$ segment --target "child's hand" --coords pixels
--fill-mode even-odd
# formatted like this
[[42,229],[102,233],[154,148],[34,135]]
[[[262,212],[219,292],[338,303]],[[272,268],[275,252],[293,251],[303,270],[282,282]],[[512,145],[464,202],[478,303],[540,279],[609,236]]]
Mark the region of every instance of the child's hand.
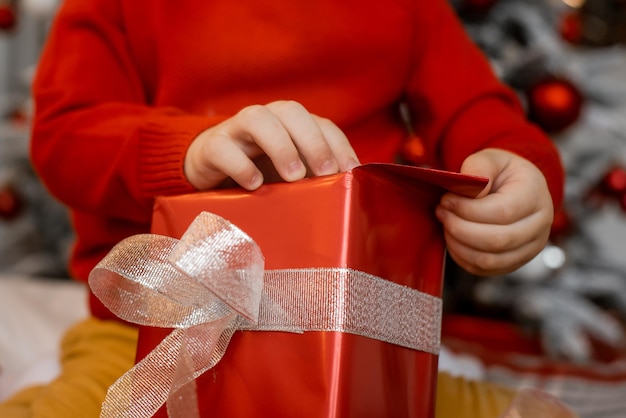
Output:
[[548,239],[553,216],[552,200],[545,179],[537,167],[526,159],[509,152],[497,149],[486,149],[470,156],[465,160],[461,168],[462,173],[487,177],[491,180],[479,198],[473,199],[450,193],[444,195],[436,212],[439,219],[443,224],[448,251],[457,264],[472,274],[481,275],[506,274],[520,267],[531,259],[543,249]]
[[304,178],[309,170],[314,175],[327,175],[349,170],[359,164],[357,157],[348,140],[341,130],[330,121],[309,113],[301,104],[291,101],[277,101],[263,106],[257,105],[246,107],[234,116],[200,134],[191,144],[185,157],[184,168],[185,174],[190,183],[199,190],[212,189],[229,177],[241,186],[249,190],[257,189],[264,181],[264,174],[261,167],[252,160],[267,154],[279,176],[286,181],[294,181]]

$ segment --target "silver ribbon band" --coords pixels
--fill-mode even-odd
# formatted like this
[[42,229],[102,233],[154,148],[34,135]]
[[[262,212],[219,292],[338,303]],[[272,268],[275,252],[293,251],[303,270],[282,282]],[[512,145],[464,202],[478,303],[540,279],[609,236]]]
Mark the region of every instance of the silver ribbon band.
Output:
[[272,270],[265,271],[262,253],[254,241],[240,229],[217,215],[201,212],[180,240],[152,234],[137,235],[120,242],[94,269],[89,278],[89,285],[96,296],[113,312],[124,320],[142,325],[175,328],[157,347],[112,385],[103,404],[101,417],[150,417],[166,402],[170,417],[199,417],[195,379],[220,361],[234,332],[238,330],[302,332],[309,331],[335,331],[355,334],[434,354],[438,353],[440,345],[441,299],[363,272],[347,268],[323,268]]

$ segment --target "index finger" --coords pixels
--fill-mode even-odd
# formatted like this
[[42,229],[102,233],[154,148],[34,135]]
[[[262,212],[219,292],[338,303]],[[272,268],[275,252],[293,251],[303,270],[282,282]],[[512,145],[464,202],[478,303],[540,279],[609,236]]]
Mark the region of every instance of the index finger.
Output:
[[531,199],[519,199],[510,193],[500,190],[478,198],[471,198],[451,193],[444,194],[439,205],[444,209],[454,213],[461,218],[476,223],[507,225],[515,222],[528,216],[537,210],[536,202]]
[[[301,104],[293,101],[281,101],[271,103],[267,105],[277,116],[287,131],[302,157],[314,175],[323,175],[334,174],[347,168],[351,168],[359,162],[347,138],[340,129],[329,120],[313,115]],[[348,161],[352,161],[351,165]]]

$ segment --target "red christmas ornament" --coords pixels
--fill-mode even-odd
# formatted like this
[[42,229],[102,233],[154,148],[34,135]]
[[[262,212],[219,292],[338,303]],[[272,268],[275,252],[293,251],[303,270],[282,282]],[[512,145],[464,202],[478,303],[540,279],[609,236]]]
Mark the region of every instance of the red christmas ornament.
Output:
[[21,198],[15,190],[11,185],[0,186],[0,219],[5,220],[11,220],[17,217],[21,212],[23,206]]
[[14,9],[9,1],[9,3],[0,3],[0,30],[8,31],[14,28],[17,21],[16,16]]
[[557,133],[569,127],[577,121],[580,115],[583,104],[583,99],[582,95],[576,86],[570,81],[565,78],[556,76],[549,76],[532,85],[525,91],[528,107],[528,113],[529,119],[536,123],[545,131],[549,133]]
[[577,11],[573,11],[564,14],[561,20],[559,25],[558,30],[562,38],[568,42],[574,44],[578,44],[582,41],[583,37],[583,24],[581,15]]
[[424,145],[422,141],[419,137],[415,136],[411,136],[402,146],[401,152],[401,156],[404,161],[405,159],[407,163],[414,165],[421,165],[424,159],[425,154],[425,150]]
[[598,195],[601,200],[605,200],[609,199],[619,204],[622,210],[626,212],[626,169],[622,167],[611,167],[602,178],[596,188],[592,193]]
[[617,203],[621,206],[622,210],[626,212],[626,168],[619,166],[615,166],[610,168],[596,184],[589,191],[587,197],[587,202],[599,206],[608,203]]
[[616,197],[620,197],[626,193],[626,169],[619,167],[614,167],[609,169],[602,179],[600,183],[600,187],[602,191],[605,194]]

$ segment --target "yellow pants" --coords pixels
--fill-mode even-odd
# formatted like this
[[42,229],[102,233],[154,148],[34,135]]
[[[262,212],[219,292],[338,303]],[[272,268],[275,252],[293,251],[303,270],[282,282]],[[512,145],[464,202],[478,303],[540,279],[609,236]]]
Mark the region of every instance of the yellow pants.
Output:
[[[61,349],[61,375],[50,384],[28,388],[18,393],[0,405],[0,418],[78,418],[99,417],[101,404],[104,399],[108,387],[122,374],[133,366],[137,339],[137,329],[112,321],[102,321],[91,318],[76,325],[67,332],[63,339]],[[439,373],[436,408],[436,418],[497,418],[504,412],[514,397],[513,391],[487,383],[468,381],[461,378],[456,378],[444,373]]]

